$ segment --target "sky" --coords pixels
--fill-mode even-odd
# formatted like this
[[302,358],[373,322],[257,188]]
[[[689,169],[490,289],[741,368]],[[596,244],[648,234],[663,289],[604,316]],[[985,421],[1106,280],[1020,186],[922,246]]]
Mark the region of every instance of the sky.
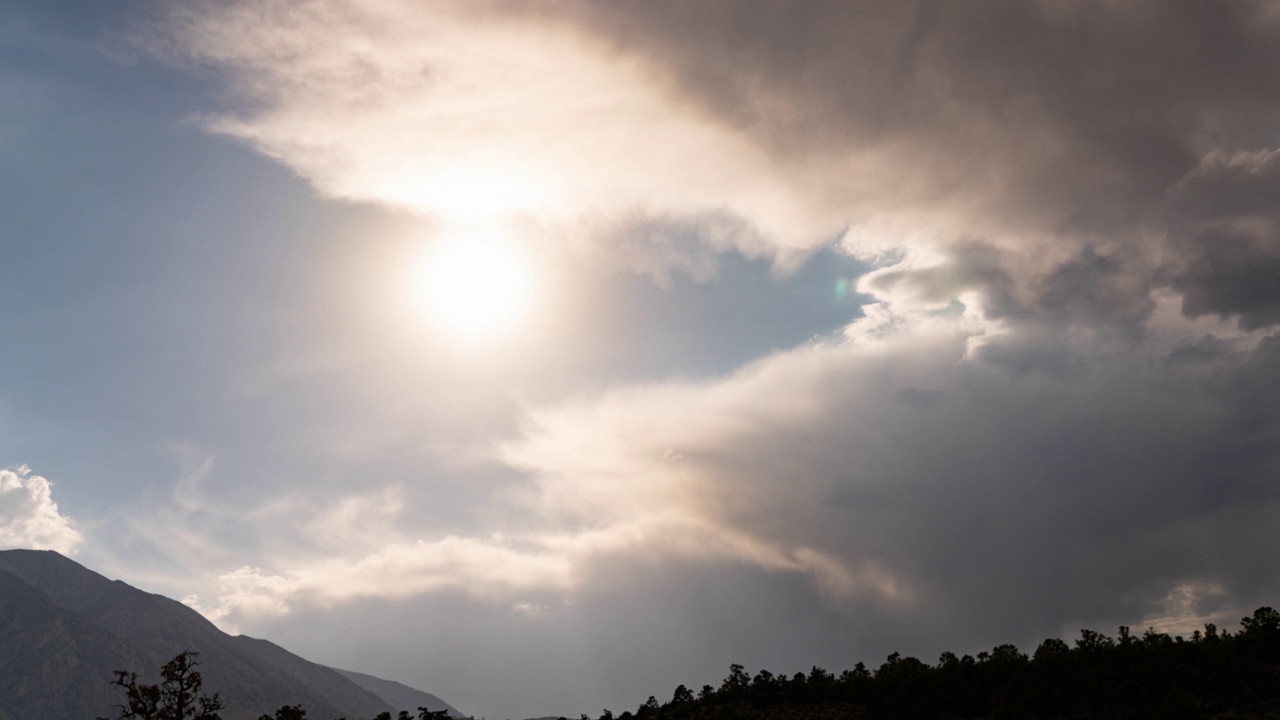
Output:
[[1280,592],[1280,4],[1260,0],[1039,0],[810,2],[263,0],[204,3],[0,1],[0,547],[53,548],[108,576],[185,601],[227,631],[268,638],[314,661],[408,682],[478,716],[517,718],[630,709],[679,685],[718,684],[732,662],[783,673],[878,663],[893,650],[925,659],[1127,625],[1185,634],[1208,621],[1229,627]]

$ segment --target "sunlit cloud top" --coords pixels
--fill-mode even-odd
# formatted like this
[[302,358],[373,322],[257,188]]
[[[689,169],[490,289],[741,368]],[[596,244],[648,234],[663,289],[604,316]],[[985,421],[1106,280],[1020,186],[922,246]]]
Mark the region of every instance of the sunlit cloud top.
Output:
[[[567,23],[476,5],[442,2],[426,12],[415,3],[246,4],[173,10],[161,28],[167,35],[140,37],[141,44],[175,62],[208,65],[230,71],[229,84],[245,109],[206,117],[210,130],[242,139],[290,166],[334,197],[386,203],[453,220],[523,215],[554,224],[613,224],[637,211],[687,216],[723,209],[741,215],[746,225],[729,244],[762,253],[773,244],[802,249],[828,240],[843,228],[843,214],[776,173],[779,160],[662,88],[646,63]],[[341,38],[331,34],[334,26],[345,28]]]

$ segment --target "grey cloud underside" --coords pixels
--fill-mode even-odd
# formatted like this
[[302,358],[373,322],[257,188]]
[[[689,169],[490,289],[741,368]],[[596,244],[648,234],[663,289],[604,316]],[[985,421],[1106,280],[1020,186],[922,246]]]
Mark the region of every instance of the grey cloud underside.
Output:
[[[638,458],[673,447],[683,495],[714,527],[799,553],[807,550],[839,559],[851,574],[847,585],[816,573],[808,579],[846,621],[835,623],[874,641],[860,647],[885,647],[890,636],[915,650],[974,649],[1001,637],[1024,644],[1086,624],[1102,627],[1160,617],[1206,614],[1275,601],[1280,575],[1267,559],[1280,523],[1280,409],[1280,338],[1270,337],[1249,351],[1212,336],[1178,345],[1163,355],[1099,344],[1076,348],[1071,372],[1011,371],[1007,364],[969,355],[968,338],[960,332],[944,340],[902,337],[866,354],[851,346],[778,358],[682,405],[678,421],[668,416],[672,398],[632,399],[631,414],[668,417],[667,426],[621,426]],[[549,494],[570,509],[575,485],[549,474],[564,469],[552,458],[541,481]],[[724,433],[708,437],[698,429],[733,418]],[[612,576],[603,565],[584,573],[598,583]],[[607,400],[597,415],[605,425],[616,422]],[[637,472],[628,484],[654,482]],[[1189,603],[1169,609],[1179,594]],[[642,558],[660,550],[635,549]]]
[[1182,243],[1190,259],[1175,278],[1174,287],[1184,293],[1184,312],[1191,315],[1239,315],[1243,327],[1256,328],[1280,324],[1280,149],[1212,156],[1179,183],[1174,192],[1175,203],[1190,231]]
[[[910,341],[877,358],[841,346],[780,358],[786,377],[761,377],[763,366],[708,394],[736,398],[722,405],[692,390],[673,416],[673,396],[631,397],[629,415],[655,414],[655,426],[629,425],[600,404],[590,416],[629,439],[621,452],[651,458],[666,446],[673,451],[663,463],[681,474],[682,500],[663,504],[701,515],[720,535],[741,534],[782,550],[803,548],[838,558],[853,574],[852,588],[826,585],[811,574],[669,553],[663,545],[680,527],[651,533],[644,543],[593,556],[577,569],[585,583],[567,599],[555,591],[529,593],[546,610],[530,618],[497,603],[440,593],[398,602],[360,600],[333,610],[336,618],[391,615],[409,631],[389,622],[381,639],[363,638],[360,651],[391,666],[420,646],[436,648],[420,673],[464,686],[467,673],[499,674],[532,715],[635,706],[651,693],[718,680],[729,661],[793,673],[814,664],[837,668],[876,662],[895,649],[931,660],[944,649],[972,653],[1009,640],[1028,650],[1045,637],[1172,617],[1185,623],[1234,621],[1251,607],[1275,602],[1280,573],[1271,556],[1280,523],[1280,409],[1280,337],[1245,351],[1220,338],[1200,338],[1156,358],[1138,351],[1082,357],[1076,373],[1013,372],[992,363],[962,361],[964,337]],[[539,480],[559,514],[581,510],[592,526],[607,526],[611,507],[583,504],[581,487],[553,457]],[[660,467],[620,475],[613,503],[643,506],[634,489],[659,481]],[[310,621],[281,619],[273,631],[296,643],[309,633]],[[581,702],[564,706],[553,690],[575,682],[588,685]],[[898,593],[872,588],[881,572],[894,579]],[[701,429],[723,421],[725,433],[708,437]],[[529,658],[543,654],[563,659],[553,667]],[[303,606],[301,618],[321,617]]]
[[[1014,2],[948,3],[924,2],[803,3],[678,2],[570,3],[515,7],[568,21],[620,53],[637,58],[683,103],[768,150],[779,168],[828,204],[844,208],[853,222],[887,211],[948,216],[941,233],[970,247],[987,241],[1026,250],[1040,242],[1081,247],[1086,254],[1059,270],[1060,280],[1040,289],[1047,304],[1082,303],[1086,321],[1107,314],[1131,332],[1149,310],[1141,300],[1151,288],[1172,287],[1185,296],[1185,314],[1237,316],[1247,328],[1280,323],[1278,194],[1275,149],[1280,140],[1280,13],[1270,1]],[[850,180],[867,152],[885,157],[875,177]],[[970,279],[998,294],[1006,280],[996,274]],[[1129,287],[1118,290],[1110,275],[1127,275]]]

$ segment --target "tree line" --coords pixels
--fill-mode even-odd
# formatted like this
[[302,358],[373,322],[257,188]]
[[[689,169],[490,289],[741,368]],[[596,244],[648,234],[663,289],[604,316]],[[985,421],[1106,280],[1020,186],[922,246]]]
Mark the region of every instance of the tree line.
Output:
[[[1030,656],[1009,643],[972,656],[943,652],[935,666],[894,652],[874,671],[861,663],[837,675],[818,667],[789,676],[761,670],[753,676],[737,663],[718,687],[706,685],[696,692],[681,684],[664,704],[652,696],[636,710],[615,715],[606,709],[597,720],[724,720],[862,718],[870,720],[992,718],[1148,718],[1166,720],[1205,717],[1220,713],[1252,714],[1257,717],[1280,717],[1280,612],[1264,606],[1243,620],[1236,634],[1208,624],[1187,638],[1149,630],[1136,635],[1122,625],[1116,638],[1085,629],[1072,645],[1058,638],[1045,639]],[[126,695],[116,720],[220,720],[221,699],[202,694],[197,653],[185,651],[163,667],[161,685],[140,684],[135,673],[118,670],[114,682]],[[383,713],[372,720],[446,720],[449,713],[418,708],[418,715]],[[305,720],[305,709],[288,705],[258,720]]]
[[1186,639],[1149,629],[1139,635],[1122,625],[1116,638],[1085,629],[1072,645],[1059,638],[1046,639],[1030,656],[1009,643],[972,656],[943,652],[935,665],[894,652],[874,671],[862,663],[837,675],[815,666],[808,673],[774,674],[764,669],[751,676],[742,665],[734,664],[719,687],[704,685],[697,693],[681,684],[668,702],[660,703],[653,695],[637,709],[616,715],[604,710],[598,720],[754,720],[758,718],[860,718],[876,719],[955,718],[1146,718],[1172,720],[1228,713],[1280,718],[1280,612],[1264,606],[1241,621],[1241,629],[1234,634],[1209,623]]

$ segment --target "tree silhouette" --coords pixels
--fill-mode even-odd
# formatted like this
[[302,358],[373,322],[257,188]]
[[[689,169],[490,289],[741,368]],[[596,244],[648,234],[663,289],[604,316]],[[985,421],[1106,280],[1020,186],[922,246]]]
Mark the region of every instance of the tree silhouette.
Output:
[[736,663],[718,689],[706,684],[696,696],[684,685],[677,687],[670,702],[658,706],[652,697],[633,712],[623,712],[617,720],[791,720],[900,719],[932,718],[961,719],[1039,718],[1045,720],[1097,718],[1135,718],[1157,720],[1206,717],[1280,717],[1280,613],[1266,606],[1241,621],[1241,631],[1233,634],[1210,624],[1187,639],[1148,629],[1138,635],[1123,625],[1115,638],[1090,630],[1082,630],[1074,645],[1056,637],[1044,641],[1030,657],[1009,643],[970,656],[944,652],[935,666],[893,652],[874,672],[861,663],[836,675],[818,667],[790,676],[761,670],[753,676]]
[[294,705],[290,706],[286,705],[276,710],[274,716],[263,715],[259,716],[258,720],[306,720],[306,712],[300,705]]
[[222,720],[218,712],[224,707],[218,694],[209,696],[202,693],[202,675],[196,668],[199,664],[199,653],[185,649],[161,668],[162,681],[158,686],[140,682],[136,672],[117,670],[112,684],[122,689],[125,694],[125,703],[116,707],[121,710],[117,720]]

